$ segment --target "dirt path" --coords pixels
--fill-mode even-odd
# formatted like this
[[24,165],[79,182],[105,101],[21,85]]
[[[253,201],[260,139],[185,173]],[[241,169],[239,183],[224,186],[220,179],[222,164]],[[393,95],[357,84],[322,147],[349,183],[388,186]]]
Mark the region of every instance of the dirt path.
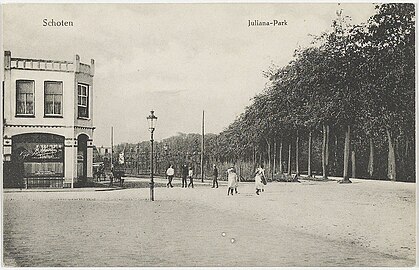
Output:
[[[414,261],[416,254],[416,244],[415,237],[416,233],[415,184],[378,181],[355,181],[350,185],[340,185],[335,182],[322,182],[304,181],[300,183],[274,183],[267,186],[265,192],[259,197],[255,196],[252,184],[241,184],[240,193],[234,200],[236,210],[248,215],[255,215],[270,222],[275,226],[279,224],[293,230],[360,247],[365,247],[376,252],[382,252],[391,256],[401,257]],[[192,194],[192,201],[198,201],[218,209],[230,207],[224,191],[217,191],[218,194],[204,192]]]
[[[254,195],[252,184],[241,184],[238,195],[227,197],[225,188],[213,189],[203,185],[194,189],[156,188],[156,202],[148,202],[149,189],[134,189],[97,192],[20,192],[3,194],[4,202],[4,236],[5,262],[10,265],[25,266],[410,266],[414,265],[415,245],[415,208],[414,185],[395,183],[372,183],[367,181],[345,186],[334,183],[282,183],[270,184],[261,196]],[[401,225],[405,229],[396,231]]]

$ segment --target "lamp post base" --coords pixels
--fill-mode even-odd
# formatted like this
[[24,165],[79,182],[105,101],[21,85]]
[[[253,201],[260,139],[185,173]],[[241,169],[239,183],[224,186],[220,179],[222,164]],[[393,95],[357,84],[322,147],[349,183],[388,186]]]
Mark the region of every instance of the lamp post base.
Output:
[[154,201],[154,183],[153,182],[149,183],[150,185],[150,200],[153,201]]

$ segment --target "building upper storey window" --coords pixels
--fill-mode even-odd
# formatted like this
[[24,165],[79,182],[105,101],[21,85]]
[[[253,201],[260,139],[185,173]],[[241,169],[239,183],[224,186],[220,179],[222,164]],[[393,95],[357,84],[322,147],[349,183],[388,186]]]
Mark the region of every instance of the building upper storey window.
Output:
[[84,84],[78,84],[78,117],[81,118],[89,118],[89,86]]
[[63,86],[62,82],[56,81],[47,81],[45,82],[44,83],[44,112],[45,116],[62,116],[63,91]]
[[34,81],[28,80],[17,80],[16,83],[16,116],[34,116],[34,93],[35,89],[34,85]]

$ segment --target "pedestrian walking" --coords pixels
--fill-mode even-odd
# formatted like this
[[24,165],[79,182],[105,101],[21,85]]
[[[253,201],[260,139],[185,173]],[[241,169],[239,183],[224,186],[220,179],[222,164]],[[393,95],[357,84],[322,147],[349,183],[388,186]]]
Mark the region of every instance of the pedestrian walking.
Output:
[[266,184],[266,180],[264,171],[264,167],[265,166],[261,165],[256,169],[255,176],[255,182],[256,194],[259,195],[259,194],[264,187],[264,181]]
[[237,175],[234,167],[231,168],[227,170],[228,180],[228,195],[233,195],[234,190],[236,189],[236,194],[237,192]]
[[169,188],[169,185],[172,189],[173,187],[172,182],[174,175],[174,170],[172,165],[170,163],[169,167],[166,172],[166,175],[168,179],[167,187]]
[[188,171],[189,173],[187,165],[185,163],[182,167],[182,188],[187,188],[187,183]]
[[218,175],[218,170],[215,164],[213,164],[213,183],[212,188],[216,188],[214,187],[218,188],[218,179],[217,181]]
[[191,188],[194,188],[193,181],[193,170],[190,166],[188,173],[189,181],[190,181],[188,185],[188,189],[190,185],[191,186],[193,187]]

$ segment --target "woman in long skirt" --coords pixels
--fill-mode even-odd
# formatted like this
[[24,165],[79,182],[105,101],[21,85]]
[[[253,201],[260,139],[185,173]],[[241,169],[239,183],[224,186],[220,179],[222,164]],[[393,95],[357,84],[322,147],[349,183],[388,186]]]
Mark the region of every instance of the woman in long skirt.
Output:
[[261,165],[256,169],[255,176],[255,183],[256,193],[258,196],[260,192],[263,188],[264,190],[264,185],[262,181],[262,176],[263,178],[265,177],[263,165]]
[[227,170],[228,178],[228,195],[230,195],[230,191],[232,196],[233,194],[234,189],[237,189],[237,175],[234,168],[231,168]]

